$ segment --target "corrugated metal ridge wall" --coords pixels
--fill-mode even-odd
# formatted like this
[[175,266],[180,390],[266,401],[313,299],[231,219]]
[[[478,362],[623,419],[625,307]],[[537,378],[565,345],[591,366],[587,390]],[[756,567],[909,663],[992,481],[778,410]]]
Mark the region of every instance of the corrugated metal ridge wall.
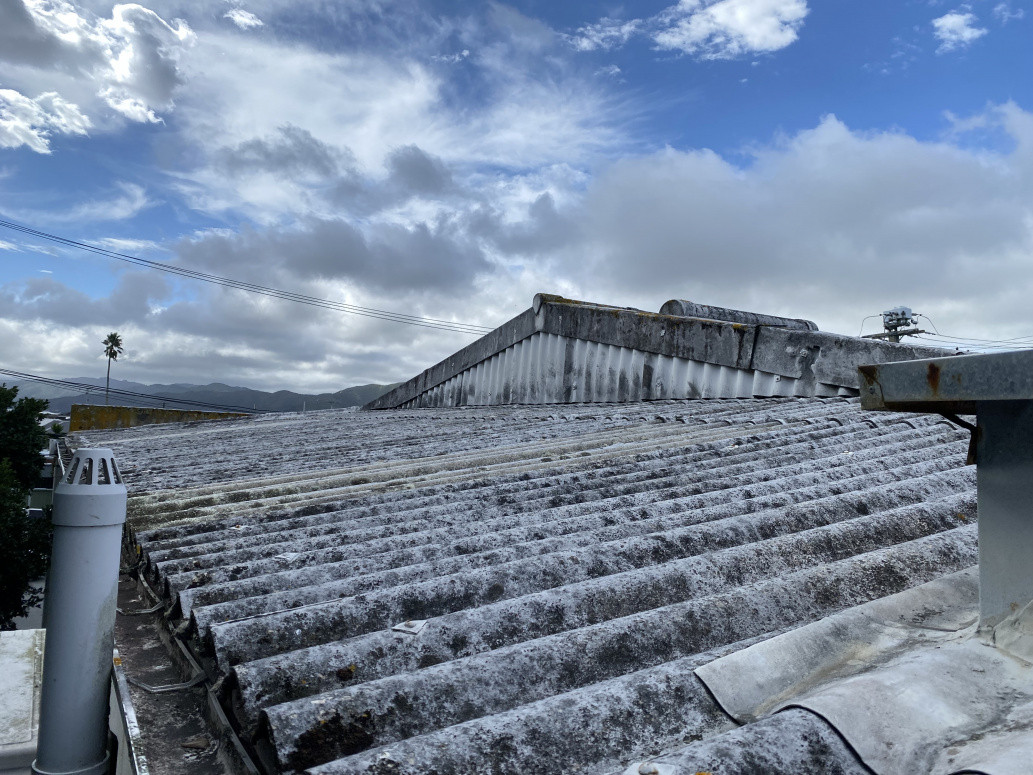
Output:
[[787,396],[820,397],[857,395],[857,365],[940,356],[945,351],[835,335],[823,332],[650,313],[639,310],[601,306],[538,293],[531,308],[489,334],[367,405],[367,409],[582,402],[619,402],[677,398],[719,398]]
[[780,397],[818,397],[857,396],[856,389],[780,375],[758,370],[737,368],[545,333],[536,333],[406,402],[399,408],[516,404],[592,402],[612,403],[660,399]]

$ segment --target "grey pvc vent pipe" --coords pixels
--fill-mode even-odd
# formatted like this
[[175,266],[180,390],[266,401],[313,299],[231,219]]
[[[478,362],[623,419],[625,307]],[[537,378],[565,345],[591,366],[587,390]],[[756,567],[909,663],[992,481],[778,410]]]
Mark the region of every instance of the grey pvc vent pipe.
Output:
[[32,769],[34,775],[101,775],[109,770],[108,729],[109,691],[122,528],[126,517],[127,493],[110,449],[78,449],[64,478],[55,486],[53,504],[53,547],[45,604],[47,621],[37,753]]

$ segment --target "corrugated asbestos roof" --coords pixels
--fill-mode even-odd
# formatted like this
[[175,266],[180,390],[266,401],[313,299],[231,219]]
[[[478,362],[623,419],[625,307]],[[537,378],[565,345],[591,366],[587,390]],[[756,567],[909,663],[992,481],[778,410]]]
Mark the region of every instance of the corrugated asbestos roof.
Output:
[[[627,404],[473,408],[271,416],[192,427],[160,426],[90,434],[90,444],[112,446],[131,488],[131,520],[153,578],[180,607],[186,633],[223,682],[225,704],[270,770],[330,773],[607,772],[733,728],[692,670],[721,655],[845,608],[920,584],[976,563],[975,468],[965,466],[967,435],[942,419],[863,412],[854,399],[736,399]],[[814,745],[846,772],[857,766],[830,731]],[[765,724],[808,726],[791,715]]]

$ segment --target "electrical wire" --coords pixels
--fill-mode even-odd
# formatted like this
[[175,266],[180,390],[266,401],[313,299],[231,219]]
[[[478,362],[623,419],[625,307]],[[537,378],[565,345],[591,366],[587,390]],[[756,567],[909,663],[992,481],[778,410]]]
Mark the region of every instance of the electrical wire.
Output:
[[957,336],[939,332],[931,319],[927,316],[923,314],[917,315],[928,320],[934,331],[935,335],[943,337],[952,341],[983,343],[990,345],[999,345],[1006,346],[1013,342],[1025,343],[1033,340],[1033,335],[1026,335],[1005,339],[987,339]]
[[935,325],[931,319],[927,316],[918,312],[915,316],[925,318],[933,329],[935,334],[940,335]]
[[1019,342],[1008,344],[982,344],[962,342],[956,339],[943,335],[927,335],[929,334],[916,337],[938,345],[950,345],[955,347],[979,351],[1012,351],[1033,348],[1033,342],[1029,342],[1023,343]]
[[864,323],[869,319],[877,317],[880,317],[880,315],[876,314],[874,315],[870,315],[863,318],[861,324],[859,331],[858,337],[862,337]]
[[494,329],[486,326],[411,315],[334,301],[269,287],[151,260],[141,258],[52,234],[0,218],[0,226],[41,239],[69,247],[80,249],[120,261],[191,279],[257,294],[345,313],[358,315],[398,323],[480,336]]
[[[956,336],[939,332],[933,321],[926,315],[919,313],[915,313],[916,317],[926,318],[933,330],[933,335],[905,334],[901,335],[911,336],[938,344],[950,344],[955,346],[981,350],[1008,350],[1025,349],[1033,346],[1033,335],[1028,335],[1001,340]],[[862,320],[861,328],[863,332],[864,321],[879,315],[869,315]]]
[[[217,409],[234,412],[263,413],[273,410],[259,410],[252,408],[181,398],[151,394],[116,388],[111,388],[106,391],[112,395],[138,399],[145,399],[164,404],[168,403]],[[0,375],[9,376],[17,379],[42,383],[87,393],[93,391],[98,392],[102,389],[99,386],[52,378],[0,368]]]

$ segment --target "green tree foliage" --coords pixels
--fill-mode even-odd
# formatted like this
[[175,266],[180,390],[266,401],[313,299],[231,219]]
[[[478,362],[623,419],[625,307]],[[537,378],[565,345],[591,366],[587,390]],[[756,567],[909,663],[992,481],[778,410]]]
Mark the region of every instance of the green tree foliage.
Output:
[[40,451],[47,446],[47,434],[39,424],[40,413],[48,407],[45,400],[26,398],[17,399],[17,389],[0,383],[0,629],[14,629],[13,619],[26,614],[28,609],[40,602],[40,592],[30,584],[45,573],[51,545],[50,519],[29,519],[25,509],[27,493],[37,482],[41,466]]
[[120,335],[116,332],[111,332],[102,342],[105,348],[104,352],[107,358],[107,371],[105,395],[105,404],[108,405],[108,396],[110,381],[110,369],[112,360],[117,361],[118,356],[123,352],[123,344]]
[[17,399],[18,388],[9,386],[0,383],[0,459],[7,460],[17,484],[21,489],[30,489],[36,484],[41,466],[40,451],[48,446],[47,433],[39,423],[42,412],[46,410],[48,402],[42,399],[26,398]]

